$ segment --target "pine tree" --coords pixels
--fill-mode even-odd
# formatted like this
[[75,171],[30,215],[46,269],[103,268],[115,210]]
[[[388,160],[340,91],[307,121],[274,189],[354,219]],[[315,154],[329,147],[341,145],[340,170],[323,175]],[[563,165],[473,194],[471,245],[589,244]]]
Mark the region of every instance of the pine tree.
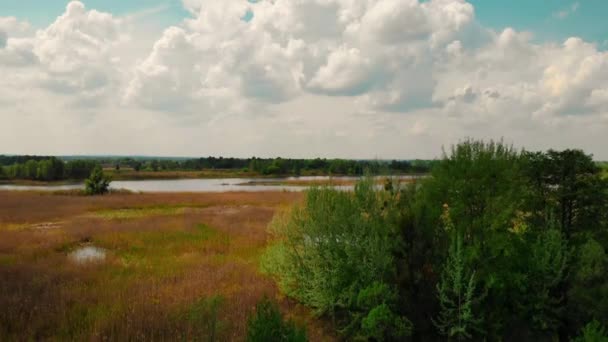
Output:
[[462,245],[462,238],[457,237],[452,244],[442,276],[437,288],[441,310],[438,318],[433,322],[442,335],[459,340],[467,339],[472,337],[472,332],[477,329],[482,320],[474,311],[474,304],[481,299],[475,296],[476,285],[475,280],[475,272],[467,272],[463,256]]

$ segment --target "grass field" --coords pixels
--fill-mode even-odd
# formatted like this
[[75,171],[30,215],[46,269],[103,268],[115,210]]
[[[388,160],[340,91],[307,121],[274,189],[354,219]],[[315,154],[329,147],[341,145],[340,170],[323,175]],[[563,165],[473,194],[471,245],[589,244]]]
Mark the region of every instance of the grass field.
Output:
[[[258,271],[260,256],[269,242],[266,227],[277,209],[300,200],[302,195],[297,193],[144,194],[116,194],[99,197],[87,197],[26,192],[0,192],[0,332],[0,340],[208,340],[212,333],[218,340],[239,341],[244,339],[247,317],[258,301],[265,295],[278,300],[285,315],[307,326],[310,340],[334,340],[329,325],[317,320],[304,308],[281,297],[274,282]],[[105,253],[105,259],[78,264],[70,255],[84,246],[101,248]]]

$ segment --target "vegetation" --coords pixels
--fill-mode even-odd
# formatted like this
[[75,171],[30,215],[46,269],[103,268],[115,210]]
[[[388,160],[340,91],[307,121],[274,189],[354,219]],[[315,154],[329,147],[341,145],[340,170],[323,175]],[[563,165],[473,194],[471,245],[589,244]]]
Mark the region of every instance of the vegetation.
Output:
[[182,178],[229,177],[276,176],[323,175],[362,175],[366,172],[377,174],[404,174],[408,173],[421,174],[428,172],[433,162],[420,160],[408,161],[383,161],[328,159],[318,159],[248,158],[244,159],[215,157],[193,159],[177,158],[131,158],[89,157],[85,159],[30,156],[0,156],[0,180],[29,180],[38,181],[81,180],[86,179],[97,166],[102,166],[106,173],[111,174],[114,179]]
[[608,162],[599,162],[598,165],[602,171],[603,175],[604,178],[608,179]]
[[248,321],[247,332],[247,342],[303,342],[307,341],[306,330],[297,327],[293,322],[284,320],[277,305],[265,296],[257,305],[255,311]]
[[104,175],[103,171],[100,167],[96,167],[91,173],[91,175],[86,179],[85,184],[85,190],[86,194],[91,195],[101,195],[105,194],[109,192],[109,185],[111,181],[110,178]]
[[608,342],[608,333],[604,327],[597,321],[594,320],[588,324],[584,327],[583,327],[581,335],[573,340],[575,342]]
[[[248,315],[264,296],[276,299],[279,295],[274,282],[257,271],[260,256],[269,238],[266,228],[276,208],[288,205],[302,198],[300,193],[123,194],[111,194],[104,196],[80,197],[31,192],[2,192],[0,196],[0,308],[0,341],[50,340],[65,341],[99,340],[156,341],[211,341],[243,341],[247,338]],[[320,321],[311,318],[307,310],[283,299],[277,302],[283,312],[306,329],[311,340],[332,341],[332,334]],[[94,246],[105,250],[105,260],[84,264],[75,263],[69,256],[81,247]]]
[[[467,140],[453,147],[434,167],[430,176],[416,184],[404,186],[389,184],[382,190],[374,190],[367,181],[360,183],[352,194],[325,188],[314,189],[308,193],[305,201],[274,221],[272,230],[279,240],[267,253],[263,265],[277,280],[285,293],[316,309],[318,314],[334,321],[341,332],[348,339],[400,340],[408,334],[415,340],[434,340],[444,338],[459,340],[566,340],[576,337],[587,324],[595,320],[605,326],[608,322],[608,254],[608,186],[591,157],[578,150],[550,151],[543,153],[520,152],[500,142],[485,142]],[[597,331],[596,326],[586,329]]]
[[[408,184],[388,179],[380,187],[377,179],[366,178],[357,183],[353,192],[318,186],[305,193],[143,194],[119,193],[96,197],[78,197],[61,194],[3,192],[0,198],[0,308],[0,340],[133,340],[271,340],[288,341],[333,340],[335,331],[344,340],[391,341],[416,340],[559,341],[606,341],[608,321],[608,182],[597,162],[580,150],[536,152],[518,151],[501,142],[467,140],[449,149],[433,166],[429,176]],[[94,245],[107,253],[105,261],[80,266],[69,259],[73,252]],[[23,170],[58,170],[59,164],[42,159],[23,162]],[[91,171],[91,189],[102,189],[107,180],[99,167]],[[139,160],[141,173],[154,161]],[[294,322],[307,326],[304,333]],[[174,161],[183,167],[188,159]],[[265,298],[282,298],[277,304]],[[282,164],[273,159],[269,166]]]
[[57,181],[60,180],[82,180],[88,177],[93,170],[98,165],[95,161],[76,160],[64,162],[57,158],[53,157],[42,157],[18,156],[12,157],[0,156],[0,179],[15,180]]
[[354,194],[330,189],[313,189],[309,191],[305,206],[296,208],[286,217],[279,217],[273,224],[274,230],[281,242],[274,246],[267,256],[264,264],[267,271],[274,274],[280,274],[279,283],[287,294],[316,309],[319,314],[327,314],[342,327],[347,334],[355,334],[361,337],[379,337],[390,332],[399,338],[409,333],[410,322],[392,312],[397,304],[393,286],[397,270],[393,261],[393,255],[397,250],[399,241],[393,238],[397,230],[397,212],[390,199],[394,194],[375,191],[373,182],[369,179],[356,185]]

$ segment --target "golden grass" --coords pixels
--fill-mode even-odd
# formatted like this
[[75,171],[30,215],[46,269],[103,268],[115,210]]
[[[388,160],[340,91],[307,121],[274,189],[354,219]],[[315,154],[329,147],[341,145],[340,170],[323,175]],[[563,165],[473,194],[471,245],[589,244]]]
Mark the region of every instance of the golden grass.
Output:
[[182,207],[178,207],[163,206],[159,207],[132,208],[118,209],[109,209],[92,212],[89,216],[96,217],[108,220],[133,219],[141,218],[149,216],[175,215],[183,213],[186,209]]
[[[333,340],[327,324],[311,318],[309,311],[293,302],[281,298],[273,281],[258,272],[259,257],[269,241],[266,227],[276,209],[301,199],[301,194],[289,193],[161,194],[117,194],[100,197],[82,197],[31,193],[0,192],[0,308],[0,340],[188,340],[207,339],[209,332],[209,319],[206,307],[209,298],[219,298],[217,340],[239,341],[245,338],[247,316],[262,296],[267,295],[280,299],[280,304],[285,314],[307,325],[311,340]],[[108,253],[104,262],[78,265],[66,256],[80,246],[99,246]]]

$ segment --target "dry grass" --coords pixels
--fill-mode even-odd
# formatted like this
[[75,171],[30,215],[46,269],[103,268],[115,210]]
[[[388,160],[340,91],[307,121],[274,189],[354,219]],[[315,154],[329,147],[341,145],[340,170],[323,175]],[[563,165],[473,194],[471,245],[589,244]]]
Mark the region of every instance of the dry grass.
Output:
[[[266,228],[276,209],[300,200],[301,194],[291,193],[153,194],[117,194],[96,198],[33,193],[0,192],[0,308],[0,340],[190,340],[207,339],[210,332],[209,324],[212,320],[207,298],[219,298],[217,340],[238,341],[244,338],[247,316],[261,297],[267,295],[280,299],[281,307],[287,315],[307,325],[311,341],[334,339],[326,324],[311,318],[308,310],[281,297],[273,281],[258,272],[259,257],[268,243]],[[76,264],[67,257],[70,252],[84,245],[93,245],[107,250],[106,261],[82,265]]]
[[156,193],[137,194],[121,193],[104,196],[91,197],[85,196],[77,196],[70,194],[58,194],[39,192],[12,192],[0,191],[0,224],[30,223],[54,221],[72,217],[86,213],[103,210],[169,206],[190,207],[203,207],[229,205],[244,205],[269,206],[285,205],[302,198],[302,194],[292,192],[260,193],[235,192],[221,193]]

